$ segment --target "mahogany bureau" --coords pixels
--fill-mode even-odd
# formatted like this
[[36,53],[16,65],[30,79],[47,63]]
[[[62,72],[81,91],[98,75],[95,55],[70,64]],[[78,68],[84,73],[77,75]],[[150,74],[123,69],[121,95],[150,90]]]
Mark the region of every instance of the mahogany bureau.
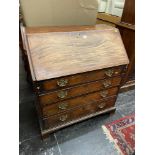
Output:
[[103,25],[97,25],[95,26],[55,27],[29,28],[25,28],[25,42],[31,74],[33,82],[34,90],[36,94],[36,99],[35,103],[38,114],[39,122],[40,122],[41,134],[43,138],[47,137],[51,132],[74,123],[102,114],[115,111],[115,103],[123,75],[125,75],[126,67],[129,62],[127,55],[118,30],[114,27]]

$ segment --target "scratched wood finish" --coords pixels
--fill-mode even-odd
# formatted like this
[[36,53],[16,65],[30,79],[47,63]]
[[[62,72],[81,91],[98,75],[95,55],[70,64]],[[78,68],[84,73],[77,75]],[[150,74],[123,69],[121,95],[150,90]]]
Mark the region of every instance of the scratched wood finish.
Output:
[[[121,78],[119,77],[114,77],[116,78],[102,80],[93,82],[86,84],[80,85],[75,87],[63,89],[57,90],[59,91],[54,91],[44,95],[40,95],[39,98],[40,103],[44,105],[53,103],[61,101],[65,99],[68,99],[72,97],[75,97],[85,94],[97,91],[109,88],[110,87],[114,87],[119,85],[121,81]],[[61,92],[66,93],[66,97],[65,95],[64,98],[60,98],[59,95],[61,93],[63,93]]]
[[111,67],[116,66],[128,64],[128,58],[123,44],[118,29],[113,27],[108,28],[103,28],[103,30],[91,30],[83,31],[61,32],[37,33],[27,34],[28,41],[31,60],[33,66],[33,70],[36,80],[37,81],[60,77],[80,73]]
[[[124,66],[118,66],[120,67],[108,68],[110,69],[105,69],[89,72],[84,73],[80,74],[73,75],[59,78],[49,80],[38,82],[37,87],[38,88],[40,88],[36,91],[40,92],[44,92],[58,89],[65,88],[76,85],[94,81],[103,79],[111,77],[104,73],[107,71],[112,70],[113,72],[112,77],[116,76],[120,76],[122,72],[123,74],[124,72]],[[67,80],[67,82],[65,86],[61,86],[61,88],[58,84],[58,82],[62,79]]]
[[105,109],[107,109],[113,106],[114,106],[114,105],[116,98],[117,97],[115,97],[108,99],[99,101],[96,103],[86,104],[88,105],[82,106],[74,110],[72,110],[65,112],[62,114],[54,116],[49,117],[43,120],[45,129],[47,129],[51,127],[54,127],[59,125],[64,124],[67,122],[78,119],[85,116],[101,111]]

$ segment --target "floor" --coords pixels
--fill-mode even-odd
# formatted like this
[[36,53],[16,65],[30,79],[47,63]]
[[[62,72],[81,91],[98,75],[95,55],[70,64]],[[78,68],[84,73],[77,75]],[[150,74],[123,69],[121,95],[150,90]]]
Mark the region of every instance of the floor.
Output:
[[19,126],[20,130],[19,137],[19,151],[20,155],[117,155],[117,151],[113,147],[113,146],[106,138],[102,130],[101,126],[106,123],[120,118],[124,116],[128,115],[134,112],[134,104],[135,92],[134,90],[119,94],[118,98],[116,103],[117,109],[114,115],[110,116],[109,114],[99,116],[82,122],[60,130],[50,135],[50,137],[44,141],[41,140],[40,135],[39,127],[37,119],[36,113],[33,102],[34,100],[34,95],[29,85],[26,81],[26,77],[25,72],[23,67],[23,63],[20,56],[20,73],[19,78],[20,88],[20,105],[19,103],[20,108],[19,115],[20,117],[19,122],[20,122]]

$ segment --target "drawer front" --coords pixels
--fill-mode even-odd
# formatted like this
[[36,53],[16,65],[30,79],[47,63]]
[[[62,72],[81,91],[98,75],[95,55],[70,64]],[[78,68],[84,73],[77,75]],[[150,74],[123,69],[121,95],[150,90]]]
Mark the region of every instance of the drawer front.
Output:
[[56,89],[64,88],[79,84],[85,83],[88,82],[102,79],[112,77],[118,75],[120,75],[124,67],[125,66],[121,66],[117,67],[108,69],[101,70],[88,72],[87,73],[83,73],[71,76],[68,76],[61,78],[54,79],[40,82],[37,85],[37,91],[40,92],[48,91]]
[[48,104],[56,102],[59,102],[65,99],[69,99],[69,98],[78,96],[89,93],[112,87],[117,86],[119,85],[121,81],[121,77],[116,77],[108,79],[107,79],[93,82],[81,85],[74,87],[73,87],[66,89],[62,89],[58,91],[55,91],[51,93],[49,93],[45,95],[40,95],[39,98],[40,103],[45,105]]
[[85,105],[89,103],[93,103],[106,98],[107,97],[113,96],[117,94],[118,90],[118,88],[116,87],[114,88],[113,88],[106,90],[93,93],[92,93],[78,97],[71,99],[61,102],[55,103],[57,104],[53,104],[43,107],[42,106],[42,111],[43,117],[47,117],[51,115],[58,114],[56,113],[61,113],[65,111],[69,110],[76,107]]
[[52,127],[56,127],[56,126],[64,124],[73,120],[75,120],[85,116],[87,116],[94,113],[107,109],[114,106],[116,99],[116,97],[112,97],[114,98],[110,98],[107,100],[102,100],[95,103],[88,104],[84,106],[77,108],[71,111],[66,112],[62,114],[53,116],[51,117],[49,117],[43,120],[44,124],[44,127],[47,128]]

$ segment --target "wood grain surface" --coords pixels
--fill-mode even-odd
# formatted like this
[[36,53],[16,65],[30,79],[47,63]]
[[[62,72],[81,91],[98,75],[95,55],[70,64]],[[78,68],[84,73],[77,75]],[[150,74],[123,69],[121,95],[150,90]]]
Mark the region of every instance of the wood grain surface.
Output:
[[[95,93],[87,94],[87,95],[76,98],[70,100],[64,101],[66,102],[61,102],[54,104],[49,105],[42,108],[42,114],[44,118],[53,115],[65,112],[66,111],[74,109],[72,108],[83,106],[89,103],[93,103],[98,102],[102,100],[108,100],[109,98],[110,97],[103,99],[101,96],[99,92],[97,92]],[[60,106],[63,104],[67,105],[66,106],[66,108],[65,109],[61,109]],[[116,96],[115,97],[116,99]]]
[[[74,75],[67,76],[59,78],[52,79],[50,80],[42,81],[38,82],[38,83],[37,87],[40,89],[37,89],[37,92],[42,93],[48,92],[52,90],[55,90],[65,88],[71,87],[77,85],[86,83],[99,80],[103,80],[103,79],[111,77],[119,76],[123,73],[124,66],[118,66],[120,67],[115,67],[107,69],[103,69],[95,71],[88,72]],[[58,85],[58,82],[62,80],[67,80],[67,83],[63,86]],[[113,71],[113,74],[108,76],[108,75],[105,73],[109,71]]]
[[[59,104],[61,102],[70,102],[71,99],[73,102],[74,103],[76,99],[77,101],[80,105],[83,99],[84,101],[82,102],[86,102],[87,100],[87,103],[90,96],[91,100],[99,100],[110,96],[117,95],[118,91],[118,87],[112,87],[114,88],[109,88],[105,90],[105,89],[100,90],[100,91],[87,94],[81,95],[83,96],[78,96],[73,98],[60,100],[56,102],[57,103]],[[46,96],[39,97],[40,102],[38,103],[40,103],[40,107],[42,108],[46,106],[48,106],[54,104],[55,104],[55,102],[52,102],[48,95],[44,95]]]
[[94,30],[98,30],[109,29],[112,27],[106,24],[97,24],[93,26],[83,26],[85,25],[81,26],[52,26],[36,27],[25,27],[25,30],[26,34],[38,33],[42,33],[57,32],[66,32],[79,31]]
[[118,29],[108,26],[103,26],[102,30],[100,25],[100,29],[94,30],[85,30],[80,29],[80,31],[62,32],[35,33],[27,33],[27,37],[29,48],[29,53],[31,58],[31,62],[33,66],[33,70],[35,75],[36,81],[50,79],[80,73],[111,67],[116,66],[127,64],[129,63],[127,55],[119,33]]
[[52,128],[59,125],[64,124],[67,122],[69,122],[73,120],[78,119],[85,116],[92,114],[96,112],[101,111],[105,109],[107,109],[114,106],[114,105],[116,98],[114,97],[115,98],[111,98],[107,100],[101,100],[95,103],[88,104],[80,107],[74,110],[72,110],[65,112],[62,114],[49,117],[45,119],[43,119],[44,125],[44,126],[46,129],[52,127]]
[[121,22],[117,24],[117,27],[120,31],[121,36],[127,53],[130,63],[128,65],[125,78],[123,78],[122,82],[121,93],[124,89],[124,91],[130,90],[134,88],[135,78],[135,0],[126,0],[125,3],[123,12]]
[[[121,80],[121,78],[119,77],[115,77],[115,78],[97,81],[86,84],[81,85],[74,87],[63,89],[62,89],[55,91],[49,93],[44,95],[39,96],[39,99],[40,103],[44,104],[48,104],[56,102],[61,101],[64,99],[68,99],[74,97],[75,97],[86,94],[94,92],[105,89],[112,87],[118,86],[120,84]],[[60,98],[59,95],[61,93],[66,93],[66,97],[65,95],[64,98]]]

